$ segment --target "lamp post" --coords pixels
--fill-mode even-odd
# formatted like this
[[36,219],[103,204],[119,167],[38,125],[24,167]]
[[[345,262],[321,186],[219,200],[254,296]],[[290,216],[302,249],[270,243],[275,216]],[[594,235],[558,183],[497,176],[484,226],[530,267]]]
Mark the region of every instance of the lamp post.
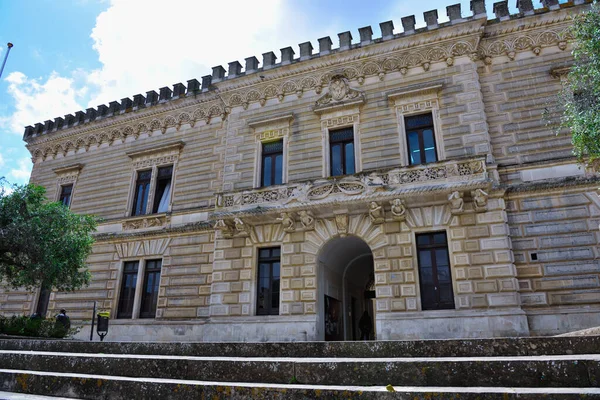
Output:
[[11,42],[8,42],[7,45],[7,51],[4,58],[2,65],[0,68],[0,78],[1,78],[8,56],[13,45]]

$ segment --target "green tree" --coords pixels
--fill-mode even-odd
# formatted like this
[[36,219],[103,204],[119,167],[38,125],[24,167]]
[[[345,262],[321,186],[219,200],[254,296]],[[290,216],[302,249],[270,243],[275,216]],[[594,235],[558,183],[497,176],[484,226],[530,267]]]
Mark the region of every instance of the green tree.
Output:
[[575,17],[572,30],[574,38],[574,48],[573,52],[574,62],[567,77],[566,85],[560,97],[564,110],[560,120],[559,128],[568,128],[571,132],[575,155],[581,160],[589,157],[590,162],[600,157],[600,20],[600,8],[597,3],[593,3],[590,10]]
[[[94,217],[75,214],[60,203],[47,201],[44,188],[33,184],[21,186],[15,185],[9,190],[4,179],[0,179],[0,279],[10,286],[29,288],[40,287],[47,297],[53,287],[61,291],[72,291],[88,284],[90,280],[90,274],[86,267],[86,259],[92,248],[93,240],[91,233],[95,231],[96,223]],[[45,313],[47,304],[38,312]]]

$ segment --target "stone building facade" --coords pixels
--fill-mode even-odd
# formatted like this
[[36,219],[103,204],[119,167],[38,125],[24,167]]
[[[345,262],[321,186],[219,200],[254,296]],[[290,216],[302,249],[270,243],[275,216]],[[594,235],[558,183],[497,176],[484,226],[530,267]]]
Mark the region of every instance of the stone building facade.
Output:
[[[546,107],[555,103],[562,79],[572,60],[571,16],[588,8],[588,3],[543,0],[543,8],[535,10],[530,0],[518,0],[519,14],[509,15],[506,1],[494,4],[495,19],[488,20],[483,0],[472,0],[470,17],[463,17],[459,5],[447,6],[449,22],[439,24],[436,10],[425,13],[426,28],[415,29],[415,16],[402,18],[403,33],[395,33],[392,21],[380,24],[382,37],[374,39],[371,27],[359,28],[359,41],[349,32],[340,33],[338,49],[329,37],[318,39],[318,53],[309,42],[299,44],[299,58],[291,47],[281,49],[280,62],[272,51],[264,54],[261,67],[256,57],[213,69],[212,75],[128,98],[27,127],[24,138],[35,162],[30,181],[45,186],[50,199],[67,203],[73,211],[102,217],[88,264],[93,278],[90,286],[73,293],[54,292],[48,295],[49,315],[64,307],[75,321],[91,319],[93,303],[112,313],[111,340],[267,341],[360,339],[359,321],[365,310],[373,323],[372,339],[516,336],[555,334],[600,324],[598,170],[575,163],[568,133],[557,136],[541,117]],[[0,291],[0,313],[32,313],[42,299],[39,293]]]

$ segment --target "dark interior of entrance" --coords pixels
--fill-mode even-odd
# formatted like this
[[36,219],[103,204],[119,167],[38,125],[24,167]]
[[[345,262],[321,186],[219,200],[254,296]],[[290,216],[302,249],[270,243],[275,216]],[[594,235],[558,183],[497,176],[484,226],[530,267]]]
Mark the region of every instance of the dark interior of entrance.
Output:
[[375,338],[375,312],[374,301],[375,297],[373,260],[373,256],[370,248],[362,239],[353,236],[334,238],[324,245],[318,256],[320,282],[319,299],[322,305],[320,311],[322,330],[321,337],[325,340],[337,341],[342,340],[371,340]]

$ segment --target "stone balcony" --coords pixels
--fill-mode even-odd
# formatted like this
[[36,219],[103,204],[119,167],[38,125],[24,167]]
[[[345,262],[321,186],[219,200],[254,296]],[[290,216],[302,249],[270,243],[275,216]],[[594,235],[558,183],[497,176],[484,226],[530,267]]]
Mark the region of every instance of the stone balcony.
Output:
[[342,177],[333,177],[311,181],[296,182],[288,184],[235,192],[217,193],[215,214],[243,213],[258,209],[262,211],[288,209],[292,210],[335,203],[344,203],[363,202],[373,200],[383,200],[394,197],[410,197],[423,195],[427,192],[449,193],[455,191],[465,191],[490,186],[489,168],[484,157],[470,157],[472,158],[447,160],[430,164],[364,172]]

